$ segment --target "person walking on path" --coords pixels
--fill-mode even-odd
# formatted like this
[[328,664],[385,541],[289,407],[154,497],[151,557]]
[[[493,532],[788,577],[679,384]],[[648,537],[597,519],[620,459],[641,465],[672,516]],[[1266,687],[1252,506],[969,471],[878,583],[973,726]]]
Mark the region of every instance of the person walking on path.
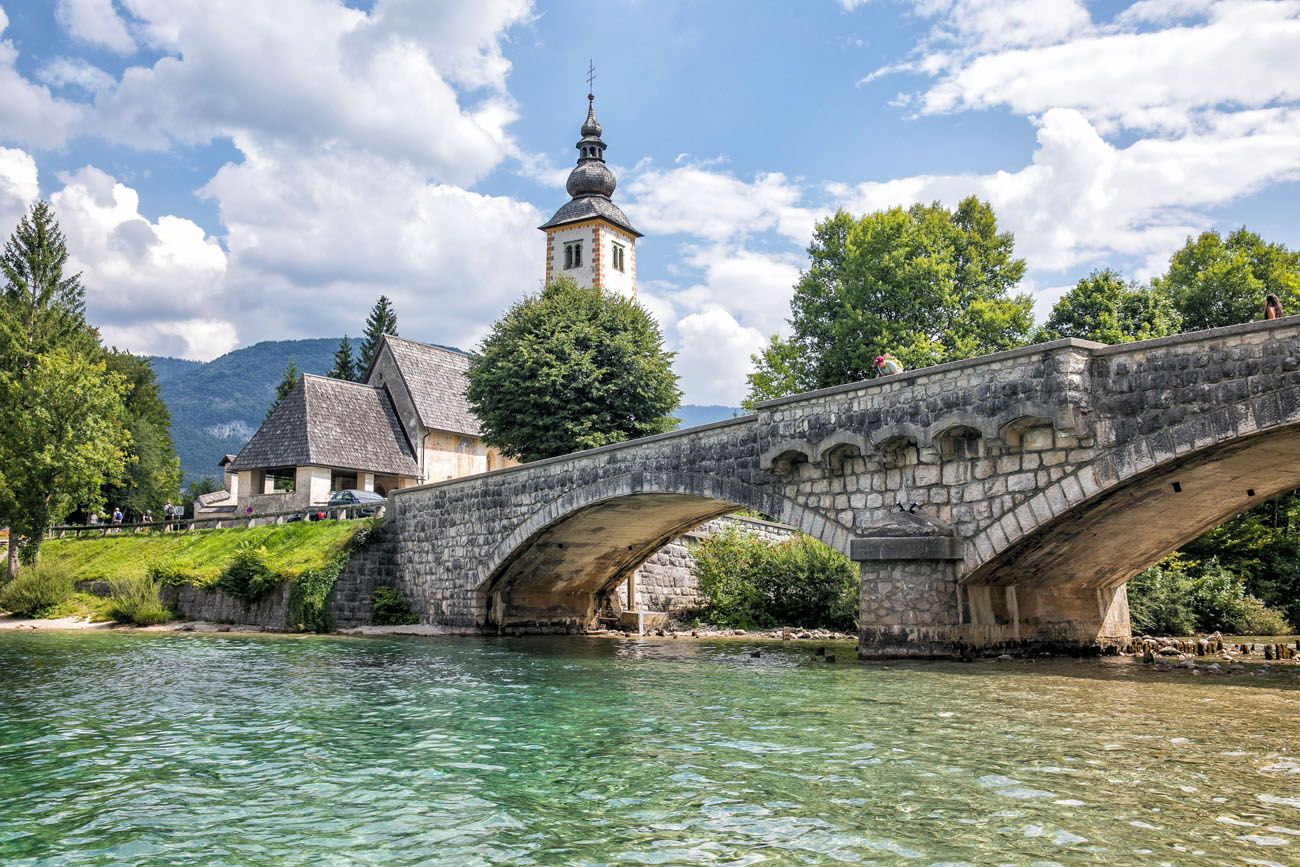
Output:
[[1270,293],[1266,296],[1265,313],[1265,320],[1279,319],[1284,317],[1283,309],[1279,299],[1275,294]]
[[904,368],[901,362],[890,353],[887,352],[875,358],[875,366],[879,376],[883,376],[894,375],[903,372]]
[[124,518],[123,512],[121,511],[120,507],[116,507],[113,512],[112,517],[112,523],[114,527],[113,533],[120,533],[120,528]]

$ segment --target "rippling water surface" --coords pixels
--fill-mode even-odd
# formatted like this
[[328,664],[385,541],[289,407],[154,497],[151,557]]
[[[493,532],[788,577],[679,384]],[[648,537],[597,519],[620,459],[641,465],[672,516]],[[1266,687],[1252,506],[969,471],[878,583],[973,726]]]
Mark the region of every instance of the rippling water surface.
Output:
[[769,646],[760,660],[747,644],[581,639],[377,640],[128,634],[0,634],[0,863],[352,863],[828,863],[1300,863],[1300,681],[1291,674],[1231,678],[1145,673],[1123,663],[858,664],[844,646],[837,665],[820,663],[807,647]]

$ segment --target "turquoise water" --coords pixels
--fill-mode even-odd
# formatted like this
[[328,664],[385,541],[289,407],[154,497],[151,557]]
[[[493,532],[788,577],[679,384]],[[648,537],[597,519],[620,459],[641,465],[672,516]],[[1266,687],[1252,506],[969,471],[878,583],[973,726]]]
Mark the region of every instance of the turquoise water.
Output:
[[1094,863],[1300,863],[1300,683],[1293,673],[1217,678],[1143,672],[1120,662],[859,664],[842,645],[836,665],[821,663],[806,645],[748,655],[755,644],[588,639],[380,640],[103,633],[16,634],[0,633],[0,862],[7,864],[195,864],[444,863],[487,864]]

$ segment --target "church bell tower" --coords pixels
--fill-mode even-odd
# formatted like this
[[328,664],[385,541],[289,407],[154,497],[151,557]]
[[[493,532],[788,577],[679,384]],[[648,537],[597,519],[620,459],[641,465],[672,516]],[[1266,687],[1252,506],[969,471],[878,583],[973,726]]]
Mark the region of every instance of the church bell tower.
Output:
[[642,234],[634,228],[620,208],[612,202],[617,180],[604,161],[605,142],[601,139],[602,129],[594,114],[594,96],[589,87],[587,117],[581,127],[577,163],[567,179],[566,189],[571,199],[540,227],[546,236],[546,282],[563,275],[570,277],[580,285],[599,287],[633,297],[636,293],[636,276],[635,242]]

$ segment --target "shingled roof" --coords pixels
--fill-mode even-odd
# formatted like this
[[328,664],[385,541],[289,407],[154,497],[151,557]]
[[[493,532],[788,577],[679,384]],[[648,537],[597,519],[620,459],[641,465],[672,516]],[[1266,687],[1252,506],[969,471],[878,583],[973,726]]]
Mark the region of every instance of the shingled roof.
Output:
[[632,226],[629,219],[619,207],[607,198],[599,196],[581,196],[566,203],[545,223],[538,227],[542,230],[595,218],[603,218],[626,231],[635,237],[643,237],[641,233]]
[[382,388],[306,374],[263,424],[230,465],[231,471],[313,465],[385,474],[419,477],[419,469],[411,446],[402,429],[390,397]]
[[467,374],[471,356],[462,352],[387,335],[384,339],[392,354],[416,409],[422,428],[478,437],[481,433],[480,422],[472,411],[465,393],[468,383]]

